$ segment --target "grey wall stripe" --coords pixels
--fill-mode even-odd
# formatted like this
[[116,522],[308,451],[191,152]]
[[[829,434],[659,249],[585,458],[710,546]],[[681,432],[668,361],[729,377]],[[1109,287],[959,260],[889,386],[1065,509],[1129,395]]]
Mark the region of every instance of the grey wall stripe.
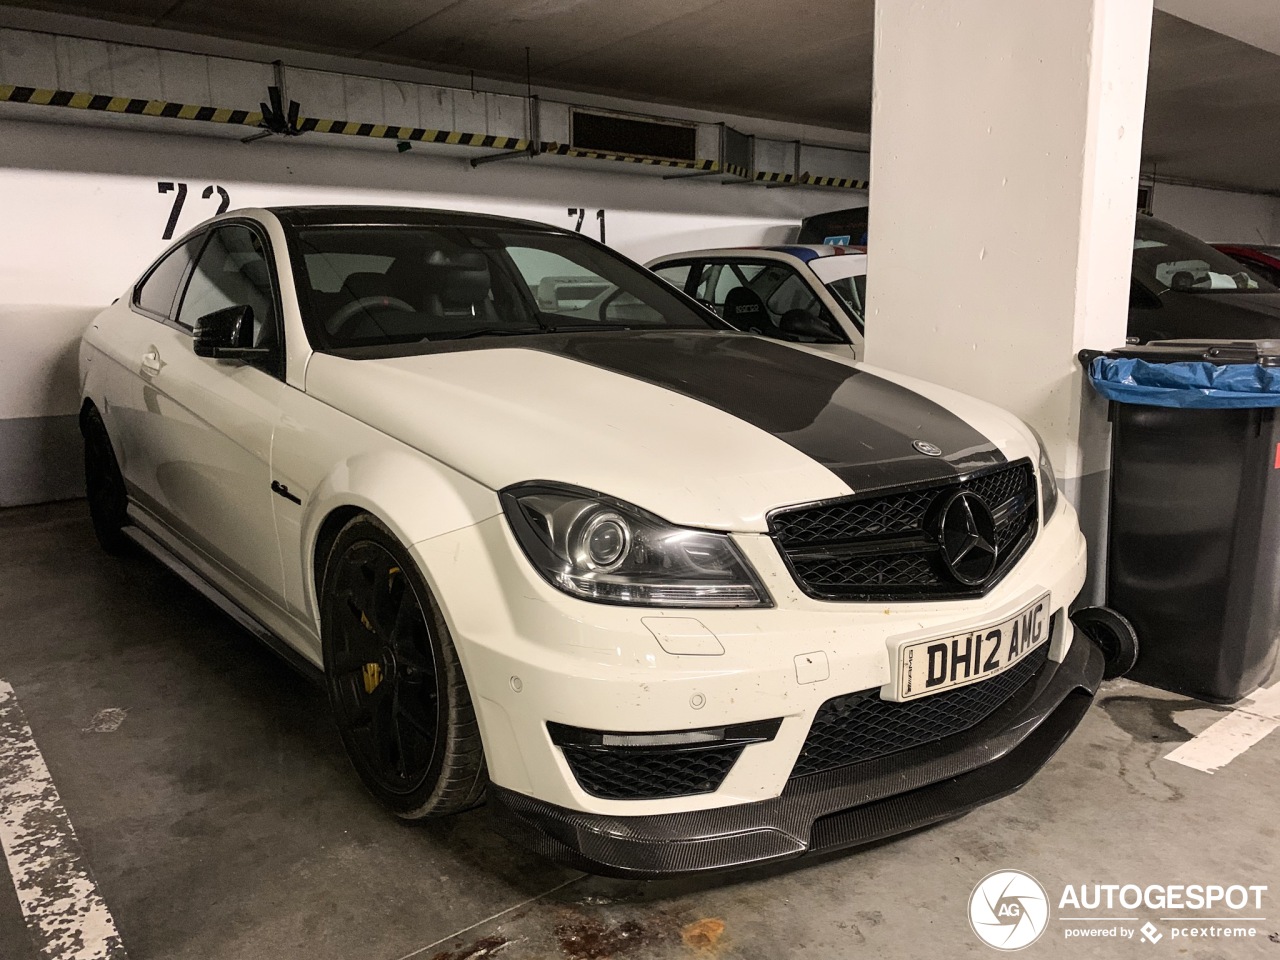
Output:
[[0,419],[0,507],[74,498],[83,495],[83,473],[82,450],[77,415],[70,414],[60,416]]

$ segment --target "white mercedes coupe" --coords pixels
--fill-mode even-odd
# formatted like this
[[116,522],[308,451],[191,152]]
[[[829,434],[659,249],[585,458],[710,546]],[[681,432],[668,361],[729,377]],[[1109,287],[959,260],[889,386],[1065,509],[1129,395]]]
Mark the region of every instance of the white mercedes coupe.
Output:
[[1022,786],[1082,718],[1112,657],[1068,617],[1085,577],[1085,541],[1037,437],[1013,415],[960,394],[805,347],[735,331],[694,299],[593,240],[542,224],[452,212],[366,206],[236,210],[203,224],[171,247],[85,331],[80,358],[88,499],[95,531],[108,551],[138,543],[279,651],[323,679],[345,747],[364,785],[394,814],[410,819],[456,813],[488,800],[505,826],[550,857],[595,872],[639,877],[732,867],[862,844],[954,816]]

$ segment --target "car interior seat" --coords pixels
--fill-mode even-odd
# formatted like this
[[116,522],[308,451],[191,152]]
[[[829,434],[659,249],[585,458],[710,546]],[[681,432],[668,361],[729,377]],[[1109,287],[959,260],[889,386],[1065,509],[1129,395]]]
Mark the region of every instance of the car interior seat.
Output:
[[478,320],[488,324],[498,320],[490,295],[491,287],[490,267],[487,257],[479,251],[460,251],[449,255],[435,253],[428,259],[424,275],[427,297],[426,308],[434,317],[447,320]]
[[739,330],[763,334],[773,329],[762,299],[758,294],[746,287],[736,287],[727,293],[723,309],[723,319],[733,327]]

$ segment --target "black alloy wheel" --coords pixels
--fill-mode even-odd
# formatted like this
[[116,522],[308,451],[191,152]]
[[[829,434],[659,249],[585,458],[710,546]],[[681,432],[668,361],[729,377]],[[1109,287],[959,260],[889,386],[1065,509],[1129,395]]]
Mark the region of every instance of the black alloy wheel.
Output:
[[477,724],[454,646],[434,598],[405,550],[383,524],[367,514],[348,521],[333,545],[324,574],[322,605],[325,671],[330,702],[346,751],[366,787],[395,814],[410,819],[449,814],[472,807],[481,801],[487,780]]
[[129,523],[127,513],[127,494],[124,480],[103,420],[96,408],[89,406],[81,413],[80,424],[84,445],[85,489],[93,528],[100,545],[108,554],[119,555],[126,551],[130,542],[123,529]]

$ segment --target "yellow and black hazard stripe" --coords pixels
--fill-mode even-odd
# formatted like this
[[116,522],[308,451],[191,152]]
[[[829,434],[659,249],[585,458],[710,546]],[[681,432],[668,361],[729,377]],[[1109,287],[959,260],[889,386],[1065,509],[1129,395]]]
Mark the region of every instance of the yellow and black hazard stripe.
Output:
[[808,185],[846,189],[866,190],[868,186],[868,181],[851,178],[843,178],[806,175],[801,182]]
[[298,120],[297,128],[300,133],[311,132],[400,141],[417,142],[519,151],[529,149],[529,140],[522,138],[388,125],[306,117]]
[[[118,114],[177,119],[260,128],[264,125],[262,112],[159,100],[0,84],[0,102],[60,107]],[[529,151],[532,142],[525,138],[305,117],[297,121],[296,133],[313,132],[405,142],[416,142],[513,151]],[[580,149],[555,142],[541,142],[538,151],[543,154],[723,173],[762,183],[795,184],[852,189],[867,189],[867,181],[847,178],[800,176],[788,173],[757,171],[753,176],[747,168],[706,159],[686,161]]]
[[797,178],[793,174],[788,173],[765,171],[756,171],[754,178],[756,182],[767,183],[774,183],[791,184],[797,182]]
[[714,171],[719,168],[715,161],[703,159],[689,161],[586,150],[554,142],[543,142],[539,153],[551,155],[635,163],[639,164],[706,171]]
[[99,112],[179,119],[256,127],[263,121],[260,112],[137,98],[119,97],[89,93],[0,84],[0,102],[5,102],[73,108]]
[[769,171],[757,171],[754,178],[756,182],[789,185],[818,186],[845,189],[853,189],[864,190],[868,188],[868,181],[851,178],[842,178],[823,176],[813,176],[803,172],[798,178],[795,174]]

